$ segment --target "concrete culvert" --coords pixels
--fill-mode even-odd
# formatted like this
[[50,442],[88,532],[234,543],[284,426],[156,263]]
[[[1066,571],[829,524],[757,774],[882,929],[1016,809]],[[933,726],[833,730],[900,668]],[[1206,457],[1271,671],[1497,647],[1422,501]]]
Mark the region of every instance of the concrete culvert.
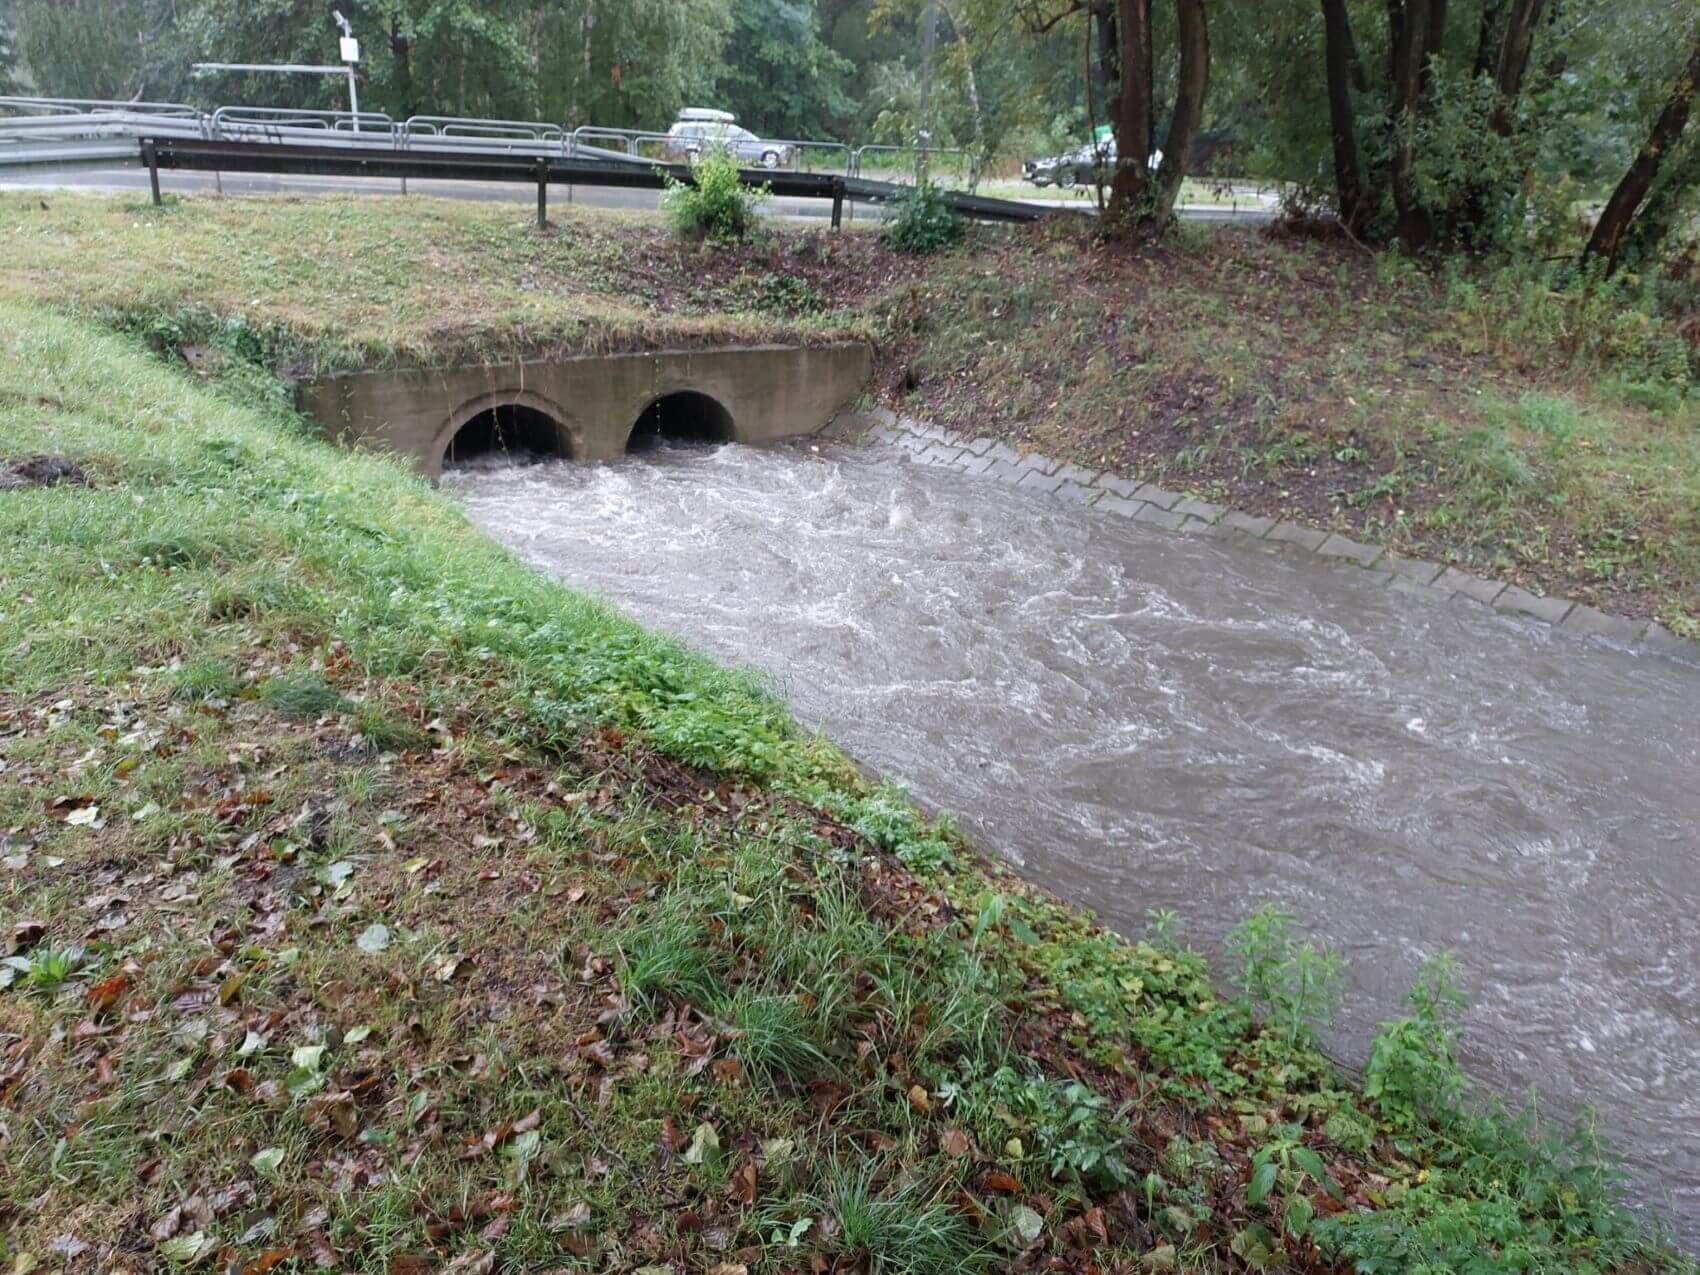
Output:
[[483,411],[469,419],[455,434],[444,454],[443,463],[446,468],[486,459],[502,462],[528,462],[550,457],[566,457],[570,451],[564,430],[545,412],[519,404],[505,404]]
[[633,428],[627,444],[628,454],[649,450],[665,442],[709,443],[735,441],[733,418],[725,407],[707,395],[692,391],[681,391],[658,398],[643,410]]

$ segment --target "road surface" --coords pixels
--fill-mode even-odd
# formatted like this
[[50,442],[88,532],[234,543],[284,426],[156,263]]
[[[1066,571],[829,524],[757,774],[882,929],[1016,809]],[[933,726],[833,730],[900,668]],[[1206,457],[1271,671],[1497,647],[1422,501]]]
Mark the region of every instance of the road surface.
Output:
[[[228,194],[302,194],[329,193],[402,194],[402,184],[396,179],[283,175],[232,174],[221,177],[208,173],[161,171],[161,188],[166,194],[218,190]],[[0,169],[0,189],[45,190],[77,190],[107,193],[146,193],[149,189],[149,174],[141,168],[117,166],[111,168],[56,171],[32,170],[9,175]],[[467,181],[409,180],[407,193],[490,202],[529,204],[535,200],[535,188],[529,184]],[[549,194],[552,202],[564,201],[596,208],[652,212],[658,207],[659,191],[591,186],[564,187],[553,185]],[[1214,205],[1182,206],[1177,212],[1182,220],[1257,225],[1268,224],[1276,214],[1269,210],[1236,210]],[[830,200],[774,197],[767,206],[774,216],[822,220],[830,217]],[[1037,200],[1028,201],[1046,206],[1092,211],[1079,201]],[[876,206],[852,204],[851,217],[877,218],[882,214]]]

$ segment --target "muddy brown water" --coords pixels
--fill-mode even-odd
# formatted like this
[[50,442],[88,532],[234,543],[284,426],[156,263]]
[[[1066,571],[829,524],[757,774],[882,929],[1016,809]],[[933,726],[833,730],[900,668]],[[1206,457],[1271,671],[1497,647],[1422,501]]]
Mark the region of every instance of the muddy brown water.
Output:
[[1338,1057],[1361,1061],[1376,1023],[1395,1011],[1421,958],[1447,948],[1459,955],[1472,1001],[1466,1064],[1474,1079],[1512,1098],[1538,1087],[1544,1111],[1598,1109],[1600,1131],[1628,1163],[1638,1200],[1694,1248],[1700,1236],[1700,669],[1584,643],[1476,606],[1427,604],[1351,571],[1234,542],[1178,536],[953,472],[908,464],[891,449],[680,447],[611,465],[480,466],[452,473],[446,482],[477,522],[536,565],[717,657],[755,667],[803,720],[957,817],[968,834],[1121,931],[1142,934],[1151,908],[1180,912],[1183,938],[1216,953],[1225,929],[1266,903],[1277,902],[1349,960],[1347,997],[1327,1040]]

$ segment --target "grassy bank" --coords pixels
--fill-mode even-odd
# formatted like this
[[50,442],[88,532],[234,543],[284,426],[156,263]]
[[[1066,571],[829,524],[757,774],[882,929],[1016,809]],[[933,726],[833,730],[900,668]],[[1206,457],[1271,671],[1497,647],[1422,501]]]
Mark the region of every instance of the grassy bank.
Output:
[[1484,1114],[1468,1100],[1454,1062],[1456,1008],[1440,967],[1377,1041],[1363,1090],[1350,1086],[1311,1046],[1333,967],[1265,913],[1237,936],[1241,994],[1224,1000],[1159,917],[1149,941],[1127,943],[995,869],[790,723],[760,688],[529,572],[469,527],[452,505],[386,462],[332,451],[248,380],[210,384],[91,323],[0,301],[0,457],[59,454],[78,467],[56,485],[1,490],[0,898],[0,1261],[29,1269],[825,1271],[1692,1270],[1642,1239],[1590,1145]]
[[1538,272],[1444,277],[1346,245],[1244,232],[1186,233],[1137,254],[1102,248],[1076,225],[1061,224],[942,259],[932,272],[885,295],[892,403],[907,413],[1105,470],[1190,491],[1252,512],[1295,519],[1636,617],[1656,617],[1687,635],[1700,635],[1700,396],[1689,388],[1691,348],[1637,284],[1583,298],[1558,294]]
[[235,349],[299,375],[392,364],[440,364],[497,358],[746,342],[827,340],[868,333],[855,304],[902,265],[870,235],[790,234],[758,250],[721,253],[679,247],[657,217],[555,209],[550,233],[541,236],[509,206],[442,200],[284,198],[228,201],[197,198],[165,205],[62,193],[24,196],[0,193],[0,229],[9,247],[0,293],[88,313],[165,345]]
[[1137,255],[1102,249],[1077,217],[1018,232],[985,230],[940,258],[905,258],[860,229],[842,235],[774,227],[750,247],[680,247],[656,219],[558,209],[554,229],[540,238],[511,207],[418,199],[186,200],[161,210],[108,197],[0,194],[0,229],[10,250],[0,294],[98,317],[208,368],[236,359],[296,373],[392,363],[438,363],[556,352],[867,335],[880,345],[884,398],[909,413],[1241,507],[1327,527],[1700,636],[1700,401],[1686,389],[1685,340],[1636,286],[1582,300],[1555,294],[1542,275],[1508,273],[1441,278],[1353,247],[1244,231],[1189,232]]

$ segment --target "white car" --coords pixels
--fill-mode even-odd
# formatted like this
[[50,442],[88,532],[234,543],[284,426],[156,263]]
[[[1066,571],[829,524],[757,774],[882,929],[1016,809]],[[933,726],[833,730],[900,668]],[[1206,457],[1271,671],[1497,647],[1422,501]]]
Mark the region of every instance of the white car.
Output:
[[734,115],[728,112],[701,108],[685,108],[667,131],[668,147],[694,165],[706,151],[722,150],[742,164],[754,164],[772,170],[789,163],[794,149],[783,143],[763,140],[750,131],[737,125]]

